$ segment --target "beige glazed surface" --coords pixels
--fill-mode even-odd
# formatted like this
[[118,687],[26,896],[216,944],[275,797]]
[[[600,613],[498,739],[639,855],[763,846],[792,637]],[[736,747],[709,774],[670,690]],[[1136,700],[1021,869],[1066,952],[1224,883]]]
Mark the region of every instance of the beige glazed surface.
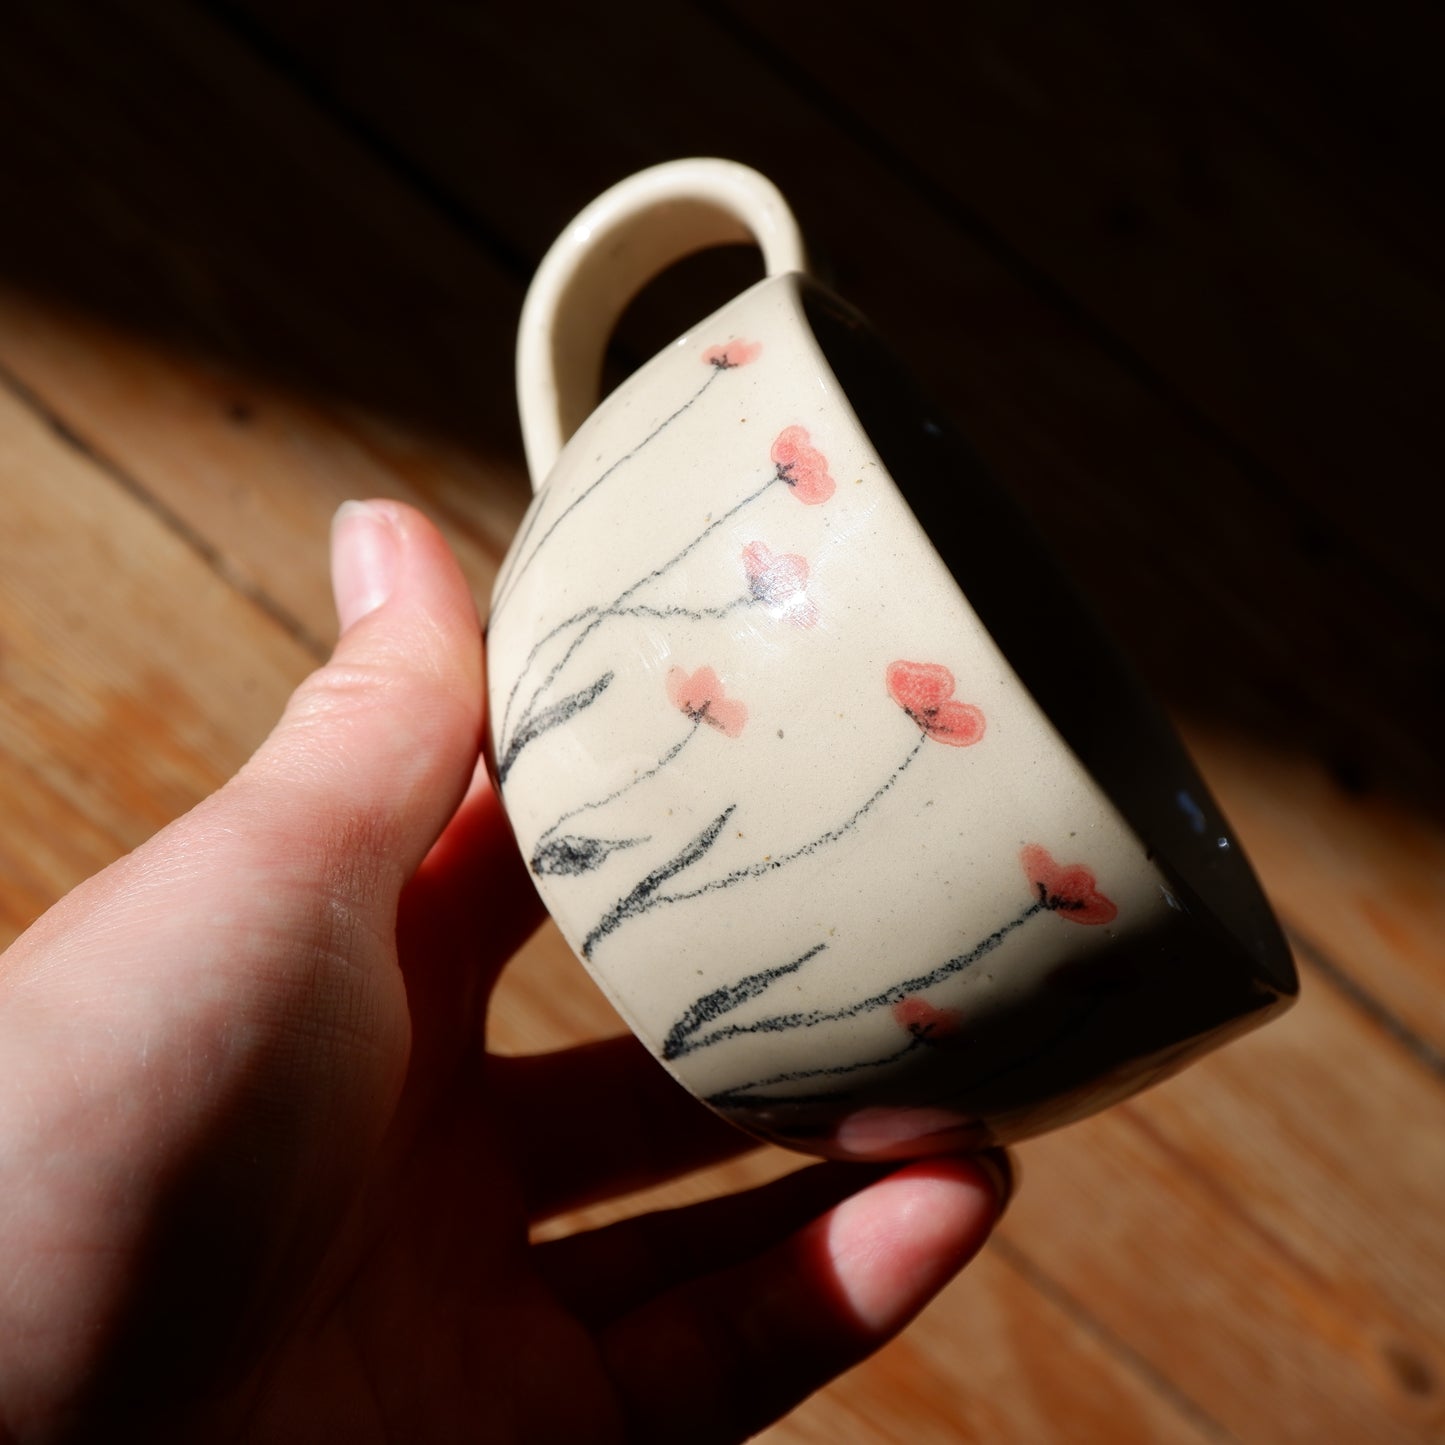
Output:
[[[1040,1047],[1119,974],[1154,966],[1195,926],[1167,878],[1013,672],[890,477],[810,329],[799,276],[768,278],[678,339],[595,410],[567,444],[534,501],[497,583],[489,632],[490,746],[508,812],[553,917],[634,1030],[689,1088],[751,1129],[818,1152],[872,1154],[1009,1137],[1089,1111],[1184,1061],[1179,1030],[1137,1042],[1120,1057],[1081,1058],[1030,1082],[1015,1051]],[[1086,975],[1096,958],[1098,973],[1081,993],[1056,981]]]

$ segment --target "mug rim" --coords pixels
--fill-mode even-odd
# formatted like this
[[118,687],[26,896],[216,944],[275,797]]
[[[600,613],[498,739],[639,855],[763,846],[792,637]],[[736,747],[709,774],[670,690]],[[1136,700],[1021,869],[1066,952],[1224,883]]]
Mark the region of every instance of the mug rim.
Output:
[[[856,307],[807,274],[762,279],[754,289],[787,282],[797,293],[800,317],[861,431],[881,458],[887,475],[979,623],[995,643],[1016,680],[1051,724],[1060,744],[1074,757],[1127,826],[1150,861],[1164,870],[1195,912],[1213,918],[1270,987],[1291,1000],[1298,994],[1298,976],[1291,950],[1243,848],[1174,728],[1059,556]],[[1095,730],[1080,727],[1090,719],[1069,714],[1070,694],[1089,682],[1080,669],[1058,665],[1086,653],[1106,695],[1119,703],[1133,729],[1128,748],[1107,754]],[[1174,777],[1175,827],[1148,816],[1148,801],[1136,793],[1136,770],[1120,768],[1117,758],[1154,754],[1143,772]],[[1029,632],[1066,608],[1075,648],[1050,650],[1045,667],[1029,649]],[[970,506],[987,508],[987,526],[970,530],[950,525],[942,476],[968,485]],[[1217,853],[1216,879],[1181,863],[1182,825],[1198,839],[1210,840]],[[1012,588],[995,559],[1029,554],[1037,567],[1028,589]],[[887,382],[884,397],[859,382],[863,366],[850,362],[838,341],[844,337],[872,354],[873,380]],[[1220,884],[1243,895],[1231,906],[1217,897]],[[969,537],[987,532],[987,544],[968,548]]]

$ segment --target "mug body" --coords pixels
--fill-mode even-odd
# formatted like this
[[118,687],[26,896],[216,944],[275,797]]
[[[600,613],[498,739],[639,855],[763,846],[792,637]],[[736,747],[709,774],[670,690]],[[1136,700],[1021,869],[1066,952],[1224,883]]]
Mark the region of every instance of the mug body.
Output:
[[752,1133],[796,1148],[836,1157],[881,1158],[1008,1142],[1093,1111],[1157,1079],[1285,1006],[1297,987],[1287,951],[1232,836],[1187,761],[1027,527],[853,313],[802,276],[771,276],[687,333],[610,395],[568,442],[537,496],[498,578],[488,636],[490,761],[516,835],[554,920],[633,1030],[688,1089]]

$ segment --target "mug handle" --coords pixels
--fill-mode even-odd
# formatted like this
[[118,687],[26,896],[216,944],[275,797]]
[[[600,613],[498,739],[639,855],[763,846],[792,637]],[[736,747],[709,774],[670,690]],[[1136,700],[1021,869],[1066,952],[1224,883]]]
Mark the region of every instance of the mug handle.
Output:
[[757,172],[736,162],[698,157],[665,163],[629,176],[590,203],[565,230],[543,258],[524,300],[517,345],[516,378],[525,454],[534,492],[543,484],[564,444],[596,406],[605,348],[623,309],[645,284],[681,258],[712,246],[753,241],[761,248],[768,277],[807,270],[806,254],[798,225],[777,187]]

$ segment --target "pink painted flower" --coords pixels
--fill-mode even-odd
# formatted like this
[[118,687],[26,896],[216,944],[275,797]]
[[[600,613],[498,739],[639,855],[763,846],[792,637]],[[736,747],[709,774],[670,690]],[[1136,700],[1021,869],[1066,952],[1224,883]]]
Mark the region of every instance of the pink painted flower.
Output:
[[983,712],[976,706],[954,700],[955,678],[947,668],[939,664],[898,660],[888,666],[886,676],[888,693],[928,737],[951,746],[968,746],[982,739],[986,724]]
[[726,698],[723,684],[712,667],[701,667],[689,675],[682,667],[673,667],[667,677],[668,695],[673,704],[691,718],[703,721],[730,737],[737,737],[741,732],[748,716],[747,706],[739,700]]
[[750,592],[754,598],[770,607],[779,609],[788,620],[801,627],[811,627],[817,620],[817,609],[805,596],[810,570],[805,558],[797,554],[774,554],[764,542],[754,540],[743,549],[742,558]]
[[1084,925],[1101,925],[1111,922],[1117,915],[1117,906],[1097,889],[1095,875],[1083,864],[1061,866],[1042,845],[1030,844],[1021,851],[1020,860],[1031,885],[1045,908],[1072,922]]
[[731,369],[745,365],[756,359],[761,354],[762,346],[761,342],[751,342],[738,339],[724,344],[712,346],[703,352],[701,360],[719,370]]
[[802,426],[794,425],[786,428],[778,435],[772,447],[771,458],[777,468],[778,478],[786,483],[800,500],[809,506],[827,501],[833,494],[836,484],[828,472],[827,461],[823,454],[811,445],[809,434]]
[[956,1043],[963,1023],[963,1015],[959,1010],[938,1008],[919,997],[908,997],[894,1005],[892,1012],[896,1022],[921,1042],[936,1046],[946,1046]]

